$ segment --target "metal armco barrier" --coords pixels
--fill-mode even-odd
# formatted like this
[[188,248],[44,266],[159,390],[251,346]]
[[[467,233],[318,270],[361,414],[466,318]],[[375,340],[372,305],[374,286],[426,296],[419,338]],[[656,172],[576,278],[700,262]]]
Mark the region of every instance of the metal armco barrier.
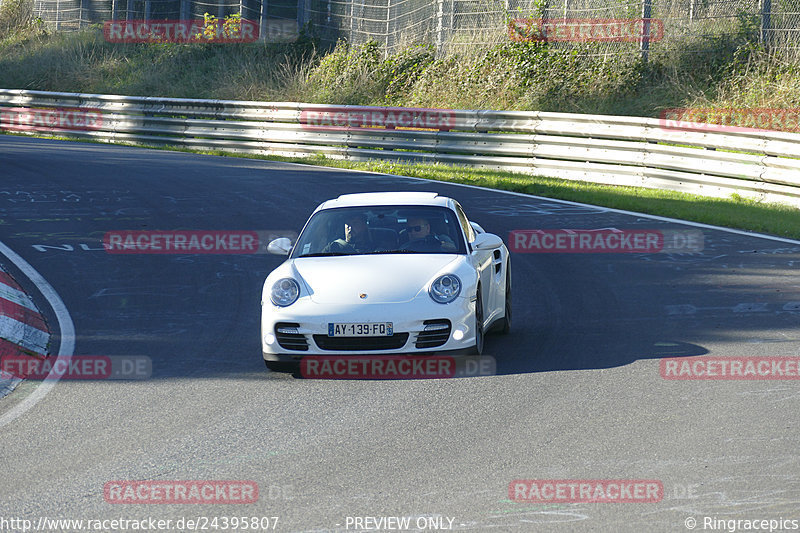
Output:
[[759,131],[727,131],[717,126],[691,129],[657,119],[615,116],[516,111],[422,109],[186,99],[62,93],[0,89],[0,130],[65,135],[114,142],[126,142],[267,155],[302,156],[321,154],[332,158],[354,160],[378,159],[465,165],[607,184],[676,190],[705,196],[726,197],[735,193],[748,198],[800,206],[800,134]]

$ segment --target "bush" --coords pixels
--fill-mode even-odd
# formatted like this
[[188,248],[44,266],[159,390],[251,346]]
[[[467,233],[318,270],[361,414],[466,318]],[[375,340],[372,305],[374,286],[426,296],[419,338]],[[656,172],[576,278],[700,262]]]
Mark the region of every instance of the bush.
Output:
[[319,64],[311,73],[308,79],[308,90],[311,101],[325,103],[352,104],[369,103],[381,99],[384,91],[384,76],[381,69],[381,49],[374,40],[359,46],[352,46],[340,40],[333,51],[322,59]]
[[403,50],[389,57],[382,65],[383,75],[385,87],[384,92],[387,105],[393,105],[404,100],[423,74],[430,66],[434,60],[435,54],[435,48],[431,45],[415,45]]
[[41,19],[34,19],[33,14],[33,0],[3,0],[0,3],[0,40],[35,27],[40,27],[43,25]]

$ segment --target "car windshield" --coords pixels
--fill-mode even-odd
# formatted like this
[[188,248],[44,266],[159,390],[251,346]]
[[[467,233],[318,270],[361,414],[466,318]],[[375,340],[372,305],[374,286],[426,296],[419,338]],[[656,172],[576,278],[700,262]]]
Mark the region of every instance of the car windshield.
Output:
[[327,209],[314,214],[302,232],[292,254],[292,258],[349,255],[384,254],[418,254],[441,253],[465,254],[466,250],[463,236],[455,213],[445,207],[425,206],[361,206],[355,207]]

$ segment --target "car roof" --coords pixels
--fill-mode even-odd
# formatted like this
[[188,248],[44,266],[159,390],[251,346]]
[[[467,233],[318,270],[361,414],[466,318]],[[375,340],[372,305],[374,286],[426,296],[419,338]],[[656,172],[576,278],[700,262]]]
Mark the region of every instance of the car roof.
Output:
[[318,206],[315,212],[325,209],[344,207],[390,205],[417,206],[437,206],[450,207],[452,200],[447,197],[441,196],[434,192],[372,192],[368,193],[346,194],[324,202]]

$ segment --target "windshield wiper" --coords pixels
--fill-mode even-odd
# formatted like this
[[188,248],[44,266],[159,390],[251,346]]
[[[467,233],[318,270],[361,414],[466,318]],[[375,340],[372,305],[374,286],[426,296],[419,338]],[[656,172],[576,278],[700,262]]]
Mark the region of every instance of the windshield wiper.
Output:
[[401,253],[420,253],[418,252],[413,250],[407,249],[397,249],[393,250],[382,250],[380,251],[370,252],[364,255],[384,254]]
[[298,258],[311,257],[339,256],[354,255],[354,254],[346,252],[320,252],[314,253],[305,254],[298,256]]

